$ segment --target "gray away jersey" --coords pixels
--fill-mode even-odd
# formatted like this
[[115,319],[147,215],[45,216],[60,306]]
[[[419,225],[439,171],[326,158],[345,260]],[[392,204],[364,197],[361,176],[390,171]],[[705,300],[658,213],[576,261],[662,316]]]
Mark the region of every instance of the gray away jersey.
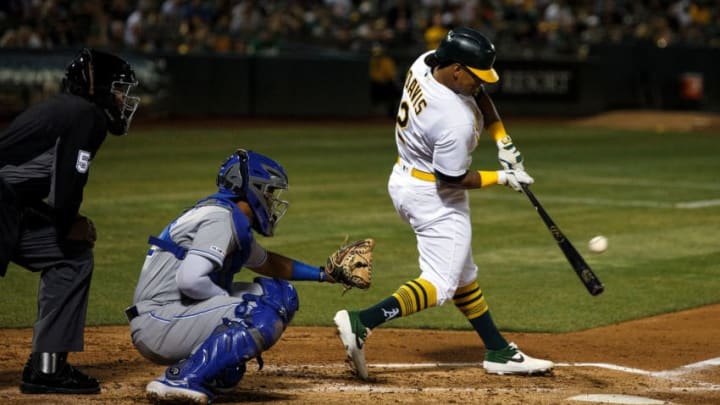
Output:
[[[170,236],[175,243],[188,250],[188,254],[194,254],[202,256],[215,264],[217,270],[221,269],[230,260],[233,253],[240,248],[234,227],[231,211],[225,207],[214,205],[203,205],[189,210],[179,217],[170,227]],[[133,299],[134,303],[151,300],[158,304],[181,301],[181,294],[176,281],[177,270],[182,262],[172,254],[152,246],[145,260]],[[253,238],[250,254],[244,266],[255,267],[263,263],[267,256],[267,252]]]

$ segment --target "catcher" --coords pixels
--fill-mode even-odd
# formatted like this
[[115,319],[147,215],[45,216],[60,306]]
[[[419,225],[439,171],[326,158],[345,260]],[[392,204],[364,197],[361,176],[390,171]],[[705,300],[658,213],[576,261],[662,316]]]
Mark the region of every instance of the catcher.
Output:
[[[164,374],[146,386],[147,395],[155,402],[210,403],[219,392],[227,392],[242,380],[246,361],[256,358],[262,368],[261,353],[276,343],[300,306],[296,290],[286,279],[339,283],[347,289],[354,287],[365,289],[371,284],[373,239],[361,240],[339,249],[328,257],[325,266],[313,266],[264,249],[254,237],[253,231],[269,237],[288,208],[288,202],[280,199],[280,193],[288,188],[288,178],[283,168],[273,160],[254,151],[238,150],[222,164],[217,177],[218,191],[197,203],[174,220],[157,236],[150,236],[150,245],[134,295],[133,304],[126,310],[133,343],[140,353],[153,362],[170,365]],[[265,277],[256,277],[252,283],[233,282],[233,277],[244,266]]]

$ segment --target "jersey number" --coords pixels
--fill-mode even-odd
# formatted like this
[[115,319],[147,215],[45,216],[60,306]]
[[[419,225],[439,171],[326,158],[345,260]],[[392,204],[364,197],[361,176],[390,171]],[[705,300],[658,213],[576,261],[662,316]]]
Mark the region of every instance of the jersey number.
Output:
[[76,168],[77,172],[83,174],[87,172],[89,168],[90,164],[91,156],[90,152],[85,151],[79,149],[76,164]]
[[400,105],[398,114],[396,122],[401,128],[405,128],[407,126],[409,118],[409,106],[407,102],[403,100]]

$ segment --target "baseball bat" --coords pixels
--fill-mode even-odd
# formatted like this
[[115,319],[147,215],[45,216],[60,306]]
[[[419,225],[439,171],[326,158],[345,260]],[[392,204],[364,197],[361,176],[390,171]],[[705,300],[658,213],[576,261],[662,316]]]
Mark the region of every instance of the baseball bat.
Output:
[[590,294],[594,296],[601,294],[604,290],[604,286],[584,259],[562,232],[537,199],[526,184],[521,184],[523,191],[533,205],[565,256],[568,261]]

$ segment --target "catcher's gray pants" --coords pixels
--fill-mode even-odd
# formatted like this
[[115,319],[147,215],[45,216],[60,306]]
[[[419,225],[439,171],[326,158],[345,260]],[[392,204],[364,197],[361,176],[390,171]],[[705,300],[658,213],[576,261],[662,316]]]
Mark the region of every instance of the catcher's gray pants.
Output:
[[19,242],[11,256],[11,261],[33,272],[41,272],[38,290],[38,307],[37,319],[34,325],[32,347],[32,352],[75,352],[83,350],[84,330],[89,291],[94,262],[92,249],[87,242],[59,242],[56,230],[52,222],[46,218],[26,210],[20,224]]
[[131,337],[134,345],[143,356],[156,363],[169,365],[188,357],[197,346],[203,343],[225,319],[236,320],[236,307],[246,301],[242,296],[247,293],[257,295],[262,294],[262,287],[256,283],[237,282],[233,284],[232,295],[226,296],[215,296],[203,301],[199,301],[188,305],[181,302],[170,302],[163,304],[147,301],[140,302],[135,305],[139,314],[130,321]]

